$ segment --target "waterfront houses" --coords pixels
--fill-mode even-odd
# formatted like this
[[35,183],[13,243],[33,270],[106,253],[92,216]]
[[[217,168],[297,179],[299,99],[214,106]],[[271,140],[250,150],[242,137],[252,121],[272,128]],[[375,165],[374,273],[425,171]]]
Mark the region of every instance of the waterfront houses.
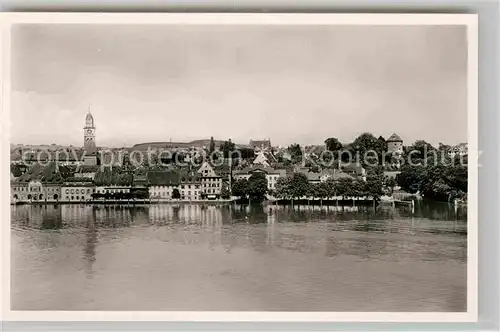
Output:
[[179,189],[180,195],[182,200],[197,200],[201,199],[202,190],[201,187],[202,186],[201,179],[197,174],[180,174],[180,182]]
[[149,186],[148,190],[150,199],[167,199],[180,198],[180,193],[178,189],[180,183],[178,174],[173,171],[151,171],[147,173],[147,179]]
[[268,190],[275,190],[277,181],[281,177],[286,177],[286,169],[275,169],[271,167],[255,166],[251,166],[253,167],[248,167],[241,170],[236,170],[233,174],[235,180],[250,179],[251,175],[257,173],[261,173],[265,174],[267,182]]
[[72,178],[70,181],[65,181],[61,186],[61,200],[67,202],[82,202],[89,201],[93,199],[92,194],[96,193],[95,192],[95,186],[91,180],[83,178],[79,179]]
[[116,185],[110,185],[108,186],[96,186],[95,188],[95,192],[99,194],[107,194],[126,193],[130,193],[131,188],[130,186]]
[[209,199],[216,199],[220,197],[222,188],[222,177],[216,173],[213,167],[208,162],[204,162],[197,172],[201,179],[201,197]]

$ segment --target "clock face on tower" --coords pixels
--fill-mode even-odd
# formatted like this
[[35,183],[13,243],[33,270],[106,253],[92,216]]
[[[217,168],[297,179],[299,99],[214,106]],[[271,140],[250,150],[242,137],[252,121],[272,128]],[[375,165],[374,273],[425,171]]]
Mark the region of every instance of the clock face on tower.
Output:
[[92,135],[92,130],[91,129],[87,129],[86,133],[90,135],[91,133]]

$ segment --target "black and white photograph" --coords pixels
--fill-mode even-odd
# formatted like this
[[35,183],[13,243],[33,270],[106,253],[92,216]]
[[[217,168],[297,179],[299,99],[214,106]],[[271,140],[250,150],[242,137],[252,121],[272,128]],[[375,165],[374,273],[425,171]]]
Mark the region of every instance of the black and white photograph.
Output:
[[477,31],[475,15],[384,15],[352,15],[352,25],[345,15],[306,16],[302,23],[301,15],[243,14],[241,19],[220,20],[216,14],[163,14],[186,19],[148,21],[148,14],[138,14],[142,20],[95,19],[98,14],[81,14],[81,20],[70,14],[10,23],[4,58],[4,99],[7,159],[1,165],[11,170],[2,172],[4,215],[11,223],[3,227],[9,240],[9,311],[23,313],[56,313],[101,312],[186,312],[210,314],[289,313],[291,318],[315,313],[324,318],[327,313],[384,313],[433,315],[434,319],[464,319],[476,313],[477,189],[476,65]]

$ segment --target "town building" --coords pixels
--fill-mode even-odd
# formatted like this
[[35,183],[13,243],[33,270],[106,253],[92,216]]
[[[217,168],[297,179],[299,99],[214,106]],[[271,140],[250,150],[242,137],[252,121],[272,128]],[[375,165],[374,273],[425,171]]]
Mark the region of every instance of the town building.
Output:
[[197,172],[201,179],[201,197],[209,199],[215,199],[219,198],[221,193],[222,187],[222,177],[215,172],[214,168],[208,162],[204,162],[198,170]]
[[388,152],[395,154],[403,154],[403,141],[400,136],[395,133],[394,133],[387,139],[386,144],[387,142],[387,148]]
[[110,185],[108,186],[96,186],[95,188],[95,192],[99,194],[105,194],[124,193],[130,193],[131,188],[130,186],[116,185]]
[[95,175],[99,168],[99,166],[95,165],[79,165],[76,170],[74,174],[75,179],[76,178],[86,178],[92,180],[94,180]]
[[92,194],[95,193],[95,187],[91,180],[83,178],[79,179],[72,178],[64,182],[61,186],[61,200],[67,202],[82,202],[89,201],[93,199]]
[[280,177],[286,177],[286,169],[275,169],[271,167],[255,166],[251,166],[253,167],[248,167],[241,170],[234,171],[233,175],[234,175],[235,180],[249,179],[253,174],[258,173],[264,173],[267,181],[268,190],[275,190],[277,182]]
[[257,153],[256,157],[253,162],[254,165],[261,165],[265,167],[269,167],[278,162],[277,161],[276,159],[270,151],[264,150],[259,150]]
[[452,157],[457,155],[462,156],[464,156],[468,154],[468,144],[466,143],[461,143],[451,148],[450,154]]
[[11,195],[14,201],[44,201],[46,197],[44,191],[44,187],[41,181],[37,180],[32,180],[28,182],[17,182],[11,183]]
[[353,177],[354,178],[366,181],[366,169],[359,164],[357,163],[351,163],[347,164],[341,163],[339,165],[339,170]]
[[[178,172],[172,171],[151,171],[146,174],[149,187],[148,189],[149,193],[149,197],[152,199],[177,199],[182,198],[179,189],[180,181]],[[176,193],[177,195],[173,194]]]
[[329,180],[337,181],[341,179],[349,179],[353,180],[357,178],[353,174],[352,176],[353,172],[350,174],[341,170],[335,169],[324,169],[319,172],[311,172],[308,168],[304,168],[296,168],[294,172],[304,174],[307,178],[309,183],[313,184],[317,184]]
[[186,200],[197,200],[201,199],[202,193],[201,187],[202,183],[201,184],[201,179],[198,174],[180,174],[180,183],[179,188],[181,199]]
[[61,194],[60,187],[64,180],[62,174],[68,171],[66,167],[62,166],[61,167],[55,162],[49,162],[47,165],[35,164],[27,169],[18,177],[11,180],[11,198],[14,202],[19,201],[59,201]]

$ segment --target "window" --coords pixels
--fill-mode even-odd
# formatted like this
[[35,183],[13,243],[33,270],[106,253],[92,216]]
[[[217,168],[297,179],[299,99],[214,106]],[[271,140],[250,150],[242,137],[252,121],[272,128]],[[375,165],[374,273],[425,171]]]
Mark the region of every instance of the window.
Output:
[[188,191],[188,196],[191,196],[191,191]]
[[71,194],[75,193],[74,192],[74,189],[71,189]]
[[74,196],[71,196],[71,200],[75,199],[74,198]]
[[66,189],[65,192],[67,194],[69,194],[69,189]]

